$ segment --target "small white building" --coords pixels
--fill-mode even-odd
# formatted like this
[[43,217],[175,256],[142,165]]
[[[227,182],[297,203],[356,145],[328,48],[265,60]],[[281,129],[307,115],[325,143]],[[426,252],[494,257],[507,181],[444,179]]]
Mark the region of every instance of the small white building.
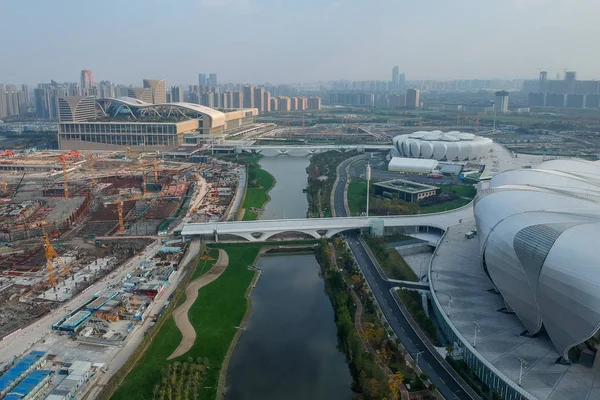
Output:
[[415,173],[430,174],[436,169],[438,165],[438,161],[433,159],[421,159],[413,158],[393,157],[390,161],[388,165],[388,170],[394,172],[402,172]]

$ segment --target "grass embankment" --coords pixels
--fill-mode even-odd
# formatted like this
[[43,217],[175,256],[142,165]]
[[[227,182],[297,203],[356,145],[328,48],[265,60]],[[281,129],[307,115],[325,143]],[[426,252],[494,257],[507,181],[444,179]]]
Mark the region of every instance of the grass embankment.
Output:
[[[223,245],[229,256],[229,266],[218,279],[200,290],[196,301],[189,311],[189,319],[196,330],[196,342],[189,352],[174,360],[167,362],[167,358],[180,343],[182,336],[170,315],[148,349],[111,398],[117,400],[147,400],[153,398],[154,385],[161,382],[162,372],[170,363],[187,361],[190,356],[194,360],[207,358],[209,366],[199,398],[212,399],[216,397],[219,375],[224,358],[237,331],[235,326],[239,326],[246,312],[247,304],[245,294],[255,272],[246,268],[253,263],[261,246],[246,245],[230,246]],[[197,266],[191,279],[199,277],[211,267],[214,261],[204,261]],[[184,303],[183,297],[177,303]]]
[[[373,181],[371,181],[369,215],[408,215],[434,213],[452,210],[463,206],[471,202],[476,194],[476,190],[473,186],[461,185],[444,185],[440,186],[440,194],[433,198],[425,199],[419,202],[406,202],[399,199],[386,199],[375,197],[373,187]],[[348,189],[348,203],[351,214],[355,216],[365,212],[366,208],[366,188],[367,184],[365,180],[353,179],[350,183]]]
[[412,281],[420,281],[417,276],[395,249],[388,247],[384,238],[370,236],[365,238],[366,241],[371,251],[377,260],[379,264],[388,278],[392,279]]
[[252,156],[245,156],[238,161],[246,162],[248,174],[248,183],[242,208],[245,210],[242,220],[249,221],[258,219],[261,210],[270,199],[268,192],[272,189],[275,184],[275,179],[271,174],[261,168],[258,162],[260,156],[254,155]]
[[439,345],[436,333],[437,332],[436,327],[431,318],[427,317],[423,309],[421,295],[419,292],[405,289],[400,289],[395,292],[398,297],[408,310],[432,343],[437,346]]
[[357,155],[356,151],[348,152],[327,151],[323,153],[317,154],[311,157],[310,164],[307,169],[308,176],[307,195],[309,206],[307,218],[315,218],[332,217],[331,204],[331,192],[337,176],[337,168],[340,163],[349,158]]

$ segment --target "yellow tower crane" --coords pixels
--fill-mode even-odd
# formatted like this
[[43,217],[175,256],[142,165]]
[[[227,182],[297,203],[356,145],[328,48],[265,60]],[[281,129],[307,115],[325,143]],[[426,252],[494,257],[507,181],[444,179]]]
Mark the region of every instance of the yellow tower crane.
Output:
[[49,273],[49,282],[50,286],[55,286],[56,282],[54,272],[54,260],[57,260],[62,267],[65,273],[68,275],[70,274],[70,270],[66,264],[59,256],[55,250],[52,246],[49,239],[48,233],[45,233],[43,238],[44,240],[44,247],[45,255],[47,263],[47,269]]
[[104,205],[105,209],[108,205],[112,205],[116,204],[117,206],[118,217],[119,225],[119,230],[118,228],[119,233],[124,233],[125,231],[124,223],[123,218],[123,201],[119,198],[115,201],[110,201],[104,202]]
[[64,195],[65,199],[69,199],[68,185],[67,170],[67,163],[69,158],[74,158],[78,160],[81,155],[79,151],[73,151],[59,156],[59,160],[62,166],[63,176],[63,183]]

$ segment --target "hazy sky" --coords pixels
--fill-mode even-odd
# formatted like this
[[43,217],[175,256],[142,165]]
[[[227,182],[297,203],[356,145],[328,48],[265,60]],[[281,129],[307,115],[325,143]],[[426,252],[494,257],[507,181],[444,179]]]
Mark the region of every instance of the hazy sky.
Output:
[[280,83],[340,79],[360,80],[375,79],[391,79],[392,66],[397,64],[409,79],[491,78],[521,78],[536,77],[538,68],[547,68],[551,77],[565,68],[576,70],[579,78],[600,78],[600,56],[598,51],[600,0],[169,0],[0,0],[1,33],[0,82],[17,84],[56,81],[78,81],[80,69],[92,69],[96,80],[140,84],[143,77],[167,79],[168,85],[196,83],[198,72],[217,72],[221,81],[264,83]]

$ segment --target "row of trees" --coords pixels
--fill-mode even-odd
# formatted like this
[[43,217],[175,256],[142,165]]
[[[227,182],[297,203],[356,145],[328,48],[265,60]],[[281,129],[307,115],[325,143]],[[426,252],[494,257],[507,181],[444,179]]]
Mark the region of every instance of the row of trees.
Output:
[[320,217],[331,214],[330,196],[337,174],[337,166],[344,160],[356,155],[356,152],[345,152],[329,151],[312,156],[310,164],[306,170],[308,177],[308,183],[306,191],[309,205],[308,217],[315,216]]
[[199,394],[203,386],[209,365],[208,359],[198,359],[195,361],[189,356],[187,361],[182,363],[176,362],[169,364],[168,367],[162,370],[161,382],[155,385],[153,389],[153,400],[195,400],[199,399]]
[[437,334],[437,330],[435,325],[431,319],[424,312],[422,305],[420,292],[403,289],[397,292],[402,302],[406,307],[419,325],[428,336],[432,343],[438,346]]
[[353,318],[356,306],[349,294],[349,290],[342,275],[331,263],[331,253],[327,243],[324,239],[317,249],[316,255],[322,270],[322,274],[325,281],[326,290],[334,307],[339,345],[346,355],[354,381],[354,391],[360,394],[357,398],[366,399],[386,399],[390,400],[396,398],[390,387],[390,382],[375,361],[370,353],[366,352],[359,336],[355,329]]

